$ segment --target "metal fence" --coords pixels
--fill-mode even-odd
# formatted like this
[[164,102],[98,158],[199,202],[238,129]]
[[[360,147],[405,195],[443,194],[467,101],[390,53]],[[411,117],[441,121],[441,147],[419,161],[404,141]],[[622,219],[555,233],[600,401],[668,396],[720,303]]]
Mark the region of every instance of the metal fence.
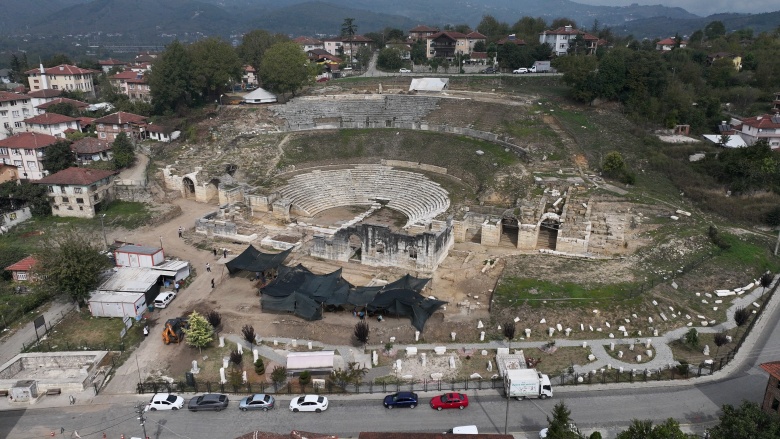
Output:
[[83,350],[90,351],[117,351],[121,353],[125,352],[125,345],[123,341],[118,343],[110,343],[106,342],[95,345],[90,345],[86,343],[76,343],[72,344],[66,341],[53,346],[49,340],[43,340],[41,341],[36,341],[29,344],[23,344],[23,352],[27,353],[32,352],[48,352],[71,351],[79,351]]
[[145,382],[137,384],[137,393],[141,394],[162,392],[169,393],[173,392],[194,393],[204,392],[209,393],[213,392],[243,394],[266,393],[282,395],[300,394],[308,391],[315,391],[331,394],[342,394],[346,393],[359,394],[367,394],[406,391],[437,391],[444,392],[449,391],[495,389],[503,389],[503,381],[499,378],[486,380],[430,380],[414,381],[380,382],[373,381],[352,383],[336,383],[329,379],[325,381],[324,386],[316,387],[312,384],[302,385],[288,381],[284,383],[246,383],[238,386],[227,383],[201,382],[194,380],[190,382],[181,381],[172,383],[166,382]]

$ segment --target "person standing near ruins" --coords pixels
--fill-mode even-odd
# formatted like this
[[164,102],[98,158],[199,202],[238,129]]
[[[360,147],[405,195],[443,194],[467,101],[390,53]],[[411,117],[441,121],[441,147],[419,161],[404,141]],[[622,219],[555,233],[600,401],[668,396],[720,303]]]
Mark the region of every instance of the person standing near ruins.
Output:
[[206,270],[207,272],[211,272],[210,262],[209,264],[207,261],[206,266]]
[[183,227],[181,226],[179,226],[178,230],[178,234],[179,238],[183,238]]

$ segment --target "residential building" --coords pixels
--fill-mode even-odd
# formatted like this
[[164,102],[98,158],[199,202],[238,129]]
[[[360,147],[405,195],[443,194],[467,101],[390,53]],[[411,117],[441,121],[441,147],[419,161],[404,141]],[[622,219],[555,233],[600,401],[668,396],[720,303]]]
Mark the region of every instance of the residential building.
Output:
[[112,143],[92,137],[85,137],[73,142],[70,147],[76,156],[78,163],[81,164],[89,163],[93,161],[108,161],[113,158],[112,149]]
[[12,81],[12,75],[13,71],[9,69],[0,69],[0,83],[5,84],[10,84]]
[[426,37],[426,54],[428,59],[435,58],[446,58],[450,59],[454,58],[456,54],[467,55],[474,51],[474,45],[480,41],[485,42],[487,38],[483,35],[477,32],[472,32],[467,34],[451,31],[443,31],[432,34]]
[[769,373],[769,377],[762,402],[761,407],[763,411],[772,415],[778,415],[780,412],[780,361],[775,361],[761,364],[760,367]]
[[553,50],[553,54],[557,56],[562,56],[567,54],[569,50],[571,41],[575,40],[580,35],[585,42],[585,48],[586,54],[594,54],[599,46],[605,45],[607,41],[601,40],[597,37],[578,29],[574,29],[572,25],[568,25],[552,30],[547,30],[541,33],[539,41],[542,44],[548,44]]
[[25,72],[28,76],[29,88],[32,91],[50,89],[69,91],[82,91],[86,96],[95,97],[95,91],[93,85],[93,76],[99,72],[91,69],[84,69],[71,65],[63,64],[61,65],[45,69],[42,65],[37,69],[29,70]]
[[342,61],[342,59],[338,57],[331,54],[323,49],[312,49],[307,52],[307,56],[310,62],[321,63],[331,63],[340,64]]
[[258,77],[255,68],[249,65],[245,65],[243,68],[242,82],[244,88],[250,87],[249,88],[257,87],[259,84]]
[[61,138],[66,138],[65,134],[71,130],[80,132],[81,128],[77,119],[67,116],[55,113],[43,113],[24,120],[25,127],[28,132],[32,132],[50,135]]
[[349,59],[351,55],[354,59],[354,54],[356,54],[361,47],[371,47],[374,41],[362,35],[355,35],[352,37],[340,37],[325,39],[323,40],[324,48],[329,54],[340,57],[343,56]]
[[742,68],[742,60],[741,56],[733,53],[725,52],[716,52],[707,56],[707,62],[710,66],[716,61],[722,59],[726,59],[730,60],[734,67],[735,71],[740,71]]
[[316,49],[325,49],[323,41],[315,38],[301,36],[291,40],[300,45],[303,51],[306,52]]
[[764,115],[747,118],[742,120],[741,126],[735,128],[739,130],[739,134],[748,145],[752,145],[757,141],[761,139],[766,139],[772,149],[780,149],[780,114],[764,114]]
[[409,31],[409,39],[414,41],[423,40],[432,35],[439,32],[439,30],[435,28],[424,25],[418,25]]
[[392,41],[385,44],[385,48],[395,49],[398,50],[403,60],[407,60],[411,59],[411,51],[412,47],[409,43],[398,41]]
[[124,61],[117,60],[112,58],[105,60],[99,60],[98,63],[104,73],[109,73],[113,68],[117,68],[121,70],[125,68],[129,63]]
[[780,113],[780,92],[776,92],[774,93],[773,108],[773,112],[777,114],[778,113]]
[[0,141],[0,161],[6,164],[15,165],[18,169],[20,179],[33,180],[39,180],[48,174],[45,170],[43,164],[45,148],[61,140],[51,135],[32,132],[19,132]]
[[71,167],[46,177],[36,182],[47,186],[54,216],[70,217],[93,218],[99,208],[103,206],[114,198],[114,176],[118,171],[113,171],[87,168]]
[[149,64],[153,64],[156,60],[158,58],[159,54],[155,52],[145,51],[147,52],[141,52],[135,56],[134,60],[134,64],[136,65]]
[[95,119],[93,123],[99,139],[106,140],[113,142],[119,133],[124,132],[132,139],[139,140],[145,138],[145,128],[147,117],[124,112],[116,112],[100,118]]
[[502,46],[505,44],[514,44],[519,46],[523,46],[526,45],[525,41],[516,37],[516,34],[511,34],[506,37],[501,39],[496,42],[497,45]]
[[43,104],[54,100],[61,97],[62,93],[62,90],[48,89],[41,89],[43,90],[32,91],[26,94],[31,98],[33,108],[37,107]]
[[[661,51],[670,51],[677,47],[677,42],[675,38],[671,37],[660,40],[656,43],[656,50]],[[689,42],[681,40],[680,43],[679,48],[685,48]]]
[[80,101],[67,98],[55,98],[34,107],[36,111],[36,114],[43,114],[47,112],[48,108],[54,105],[63,104],[68,104],[74,107],[78,112],[86,110],[90,106],[87,103]]
[[0,91],[0,125],[0,139],[4,139],[16,132],[24,131],[24,119],[31,117],[33,114],[33,107],[31,98],[26,95],[12,92]]
[[147,82],[145,74],[141,72],[136,72],[131,70],[127,70],[109,77],[110,84],[120,93],[127,95],[131,101],[138,101],[151,102],[151,97],[150,88]]
[[162,142],[169,142],[179,137],[180,132],[170,127],[159,125],[151,124],[147,124],[145,129],[148,134],[148,138],[154,140]]
[[37,261],[33,256],[28,256],[4,269],[10,272],[14,281],[21,282],[28,281],[32,279],[32,271]]

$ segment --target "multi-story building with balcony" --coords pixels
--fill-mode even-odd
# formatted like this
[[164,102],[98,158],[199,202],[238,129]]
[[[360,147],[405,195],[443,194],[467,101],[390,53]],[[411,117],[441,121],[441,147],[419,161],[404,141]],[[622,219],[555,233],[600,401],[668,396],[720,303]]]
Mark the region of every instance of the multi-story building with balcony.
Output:
[[86,96],[95,97],[95,91],[93,85],[93,79],[95,74],[100,72],[90,69],[84,69],[71,65],[63,64],[49,68],[45,68],[41,65],[38,69],[29,70],[25,72],[28,76],[29,89],[32,91],[47,89],[51,89],[67,91],[82,91]]
[[15,134],[0,141],[0,162],[16,166],[18,170],[18,175],[20,179],[33,180],[38,180],[47,175],[43,165],[43,159],[45,156],[45,148],[61,140],[51,135],[31,132],[21,132]]
[[14,133],[24,131],[24,119],[28,118],[34,115],[32,102],[29,96],[22,94],[3,91],[0,91],[0,139],[4,139]]

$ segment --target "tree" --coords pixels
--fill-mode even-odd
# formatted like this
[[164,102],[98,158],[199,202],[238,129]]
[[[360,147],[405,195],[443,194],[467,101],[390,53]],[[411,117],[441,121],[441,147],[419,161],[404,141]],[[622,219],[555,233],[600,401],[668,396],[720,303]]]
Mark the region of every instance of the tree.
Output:
[[734,319],[737,326],[740,327],[744,326],[748,321],[750,314],[747,309],[743,307],[740,307],[735,310]]
[[236,368],[240,368],[243,362],[243,357],[242,353],[239,353],[238,350],[232,350],[229,355],[230,360],[231,364],[232,362]]
[[272,91],[280,93],[290,93],[294,96],[296,92],[302,88],[302,86],[311,80],[313,76],[310,71],[307,58],[305,54],[298,44],[293,42],[285,42],[283,43],[278,43],[270,48],[265,54],[260,67],[259,73],[264,85]]
[[695,328],[691,328],[685,335],[684,337],[685,341],[685,344],[692,348],[694,348],[698,347],[699,343],[699,336],[697,331]]
[[186,48],[177,40],[176,40],[167,46],[165,50],[156,61],[153,71],[149,74],[148,80],[153,108],[158,115],[192,105],[196,100],[195,85],[192,80],[192,74],[194,67],[191,57]]
[[726,29],[724,23],[716,20],[709,23],[705,26],[704,31],[704,35],[707,40],[713,40],[726,34]]
[[312,379],[311,372],[305,370],[300,373],[299,378],[299,383],[303,389],[304,388],[309,384],[310,384]]
[[202,97],[210,101],[229,89],[229,84],[241,79],[242,67],[240,59],[231,45],[218,37],[211,37],[193,42],[188,49],[193,65],[193,81],[199,90]]
[[760,406],[752,402],[747,401],[743,401],[740,407],[736,408],[730,405],[723,405],[719,424],[710,430],[710,439],[768,439],[780,437],[780,419],[775,415],[771,415],[761,410]]
[[126,133],[122,132],[117,135],[112,145],[113,162],[117,170],[118,169],[127,168],[133,165],[135,161],[135,156],[133,144],[131,142]]
[[572,28],[576,29],[577,25],[576,21],[569,18],[564,17],[560,17],[553,20],[550,25],[551,29],[556,29],[567,26],[572,26]]
[[271,379],[273,384],[277,387],[284,383],[287,378],[287,368],[283,366],[275,366],[271,374]]
[[54,294],[62,294],[83,305],[99,282],[101,273],[111,265],[107,257],[101,253],[100,238],[92,234],[83,233],[73,229],[67,229],[49,236],[41,247],[46,250],[40,252],[34,256],[38,263],[35,268],[38,272],[36,277],[45,280],[42,284],[43,288]]
[[681,430],[678,422],[670,418],[663,423],[655,426],[648,420],[643,421],[634,419],[628,429],[618,434],[616,439],[686,439],[690,437]]
[[44,169],[52,174],[74,166],[76,165],[76,159],[74,153],[71,151],[69,142],[64,140],[60,140],[45,148],[45,155],[42,162]]
[[516,334],[516,326],[514,321],[508,320],[502,324],[502,329],[504,337],[508,340],[511,350],[511,342]]
[[349,362],[344,369],[334,369],[330,375],[330,379],[334,384],[343,389],[349,384],[357,384],[368,371],[368,369],[360,367],[360,365],[356,362]]
[[558,402],[554,407],[552,412],[553,416],[551,420],[548,415],[547,419],[549,426],[548,425],[547,439],[578,439],[581,437],[574,427],[571,418],[571,411],[566,407],[564,402]]
[[761,276],[760,281],[760,285],[764,288],[769,288],[769,287],[772,283],[774,278],[773,274],[770,272],[766,272]]
[[377,64],[380,68],[388,70],[397,70],[403,66],[403,62],[400,51],[394,48],[386,48],[381,50],[380,51],[377,60]]
[[418,64],[424,64],[427,59],[425,42],[421,40],[413,42],[410,54],[413,63]]
[[73,61],[66,54],[62,53],[57,53],[52,56],[43,62],[45,68],[49,68],[64,64],[73,64]]
[[26,52],[23,52],[19,55],[13,53],[10,65],[12,72],[12,82],[22,83],[26,77],[24,73],[25,71],[29,70],[29,67],[27,59]]
[[242,329],[242,335],[243,339],[249,343],[250,347],[254,345],[256,341],[256,333],[254,328],[250,325],[244,325]]
[[212,342],[214,338],[214,329],[208,321],[196,311],[195,311],[188,317],[188,328],[184,329],[186,343],[191,346],[198,348],[200,352]]
[[354,18],[345,18],[341,28],[341,36],[347,39],[349,43],[350,48],[350,52],[348,64],[352,67],[352,62],[354,55],[352,48],[352,43],[355,36],[357,32],[357,25],[354,24]]
[[373,52],[370,47],[366,46],[360,46],[357,51],[356,57],[360,65],[362,70],[367,70],[369,64],[372,56],[373,56]]
[[37,184],[26,181],[11,181],[0,184],[0,198],[20,200],[30,205],[31,213],[35,216],[47,216],[51,215],[51,208],[46,185]]
[[272,34],[262,29],[258,29],[249,32],[243,36],[242,41],[237,48],[237,52],[239,57],[244,64],[252,66],[257,72],[259,69],[266,51],[276,43],[281,42],[289,41],[288,36],[281,34]]
[[714,335],[714,343],[716,344],[717,348],[715,356],[717,356],[720,347],[728,343],[728,337],[726,333],[724,332],[719,332]]
[[621,154],[617,151],[611,151],[605,156],[604,161],[602,167],[603,172],[608,175],[617,175],[625,169],[625,163]]
[[354,333],[355,339],[364,345],[368,342],[370,334],[369,327],[368,323],[366,321],[362,320],[355,325],[354,329]]
[[489,40],[494,41],[506,36],[509,32],[509,27],[507,23],[501,22],[491,15],[484,15],[476,28],[478,32],[488,37]]
[[254,362],[254,369],[256,374],[261,375],[265,374],[265,368],[264,361],[262,357],[258,357],[257,361]]
[[484,40],[479,40],[474,44],[473,48],[473,52],[486,52],[487,50],[487,46]]
[[45,111],[49,113],[54,113],[70,117],[78,117],[79,113],[78,109],[72,104],[68,102],[60,102],[49,106]]
[[205,316],[206,319],[215,331],[220,327],[221,323],[221,315],[218,311],[214,310],[210,310]]

